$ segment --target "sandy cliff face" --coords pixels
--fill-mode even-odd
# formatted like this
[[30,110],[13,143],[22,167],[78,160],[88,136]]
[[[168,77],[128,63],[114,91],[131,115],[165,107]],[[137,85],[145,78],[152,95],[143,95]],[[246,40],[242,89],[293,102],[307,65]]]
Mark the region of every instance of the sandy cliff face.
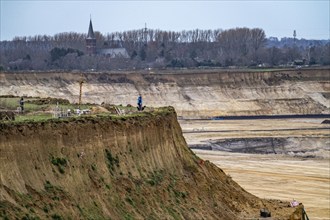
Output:
[[0,216],[10,218],[32,217],[62,219],[237,219],[245,217],[252,218],[258,217],[260,208],[267,207],[277,219],[286,219],[292,210],[284,203],[261,200],[246,192],[221,170],[211,163],[201,161],[187,147],[173,109],[169,108],[156,113],[146,113],[142,115],[125,117],[93,116],[64,120],[51,120],[43,122],[7,123],[0,124]]
[[83,79],[85,82],[83,86],[83,102],[96,103],[129,104],[136,105],[136,99],[139,93],[143,95],[145,105],[157,107],[170,105],[174,106],[179,116],[194,117],[204,117],[230,115],[297,114],[320,114],[329,113],[330,101],[330,85],[329,80],[330,74],[329,69],[301,69],[297,70],[286,70],[267,72],[231,72],[223,70],[202,71],[190,70],[184,73],[178,72],[128,73],[6,73],[0,73],[1,95],[24,95],[33,96],[67,98],[72,102],[78,102],[79,86],[78,80]]

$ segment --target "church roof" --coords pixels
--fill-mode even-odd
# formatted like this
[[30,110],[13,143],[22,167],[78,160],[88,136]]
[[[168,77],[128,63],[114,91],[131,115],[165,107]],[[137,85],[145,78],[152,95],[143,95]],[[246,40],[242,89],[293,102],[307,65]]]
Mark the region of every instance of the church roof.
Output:
[[101,54],[110,56],[112,58],[129,58],[129,56],[127,50],[124,48],[109,48],[105,49],[102,49],[98,52]]
[[92,21],[90,20],[89,28],[88,32],[87,39],[95,39],[94,31],[93,30]]

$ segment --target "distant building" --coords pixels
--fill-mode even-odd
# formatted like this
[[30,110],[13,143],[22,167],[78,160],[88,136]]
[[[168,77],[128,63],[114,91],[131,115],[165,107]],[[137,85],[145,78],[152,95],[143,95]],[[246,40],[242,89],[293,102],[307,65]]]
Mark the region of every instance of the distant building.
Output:
[[86,50],[88,55],[95,55],[96,53],[96,40],[93,29],[92,23],[91,19],[90,21],[88,33],[86,39]]
[[109,48],[105,49],[101,49],[99,52],[99,54],[101,54],[111,58],[129,58],[129,56],[127,50],[124,48]]
[[86,50],[88,55],[103,55],[112,58],[130,58],[126,49],[122,47],[114,48],[105,48],[97,49],[96,46],[96,40],[95,35],[93,29],[92,22],[90,19],[90,22],[88,32],[86,39]]

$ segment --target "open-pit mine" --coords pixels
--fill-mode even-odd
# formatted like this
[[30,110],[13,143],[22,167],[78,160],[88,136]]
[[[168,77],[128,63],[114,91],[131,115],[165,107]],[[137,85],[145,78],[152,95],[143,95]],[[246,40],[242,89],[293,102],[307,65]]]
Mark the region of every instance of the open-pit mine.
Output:
[[[5,219],[210,219],[258,219],[271,213],[270,219],[302,219],[307,216],[311,219],[330,219],[330,68],[302,69],[280,70],[150,70],[131,72],[0,72],[0,112],[13,112],[15,121],[6,115],[0,123],[0,216]],[[53,110],[62,106],[64,110],[77,107],[80,99],[88,114],[78,115],[75,111],[62,117],[57,117]],[[140,93],[143,98],[144,111],[136,110],[136,100]],[[24,97],[26,110],[22,113],[18,111],[20,97]],[[291,205],[296,200],[300,206]]]

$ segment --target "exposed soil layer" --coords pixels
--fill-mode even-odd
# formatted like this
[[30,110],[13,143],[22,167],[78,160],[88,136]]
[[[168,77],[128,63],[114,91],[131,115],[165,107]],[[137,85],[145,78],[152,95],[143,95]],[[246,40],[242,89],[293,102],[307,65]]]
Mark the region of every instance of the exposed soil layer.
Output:
[[33,96],[61,98],[65,98],[72,102],[77,103],[79,98],[79,80],[84,80],[82,91],[82,103],[106,103],[126,106],[128,104],[135,106],[138,94],[142,94],[145,106],[174,106],[179,116],[194,118],[224,116],[277,115],[330,114],[330,102],[329,98],[330,90],[330,70],[326,69],[305,69],[293,70],[253,71],[208,70],[164,71],[140,72],[79,73],[71,72],[34,72],[0,73],[0,95]]
[[228,219],[257,218],[261,208],[267,208],[275,219],[288,219],[293,211],[286,202],[262,200],[245,191],[219,168],[207,161],[203,161],[193,154],[187,146],[173,109],[169,108],[152,113],[145,113],[135,116],[112,117],[106,116],[92,116],[59,120],[51,120],[40,122],[0,123],[0,169],[1,173],[0,192],[0,216],[9,219],[38,217],[42,219],[50,218],[79,219]]

